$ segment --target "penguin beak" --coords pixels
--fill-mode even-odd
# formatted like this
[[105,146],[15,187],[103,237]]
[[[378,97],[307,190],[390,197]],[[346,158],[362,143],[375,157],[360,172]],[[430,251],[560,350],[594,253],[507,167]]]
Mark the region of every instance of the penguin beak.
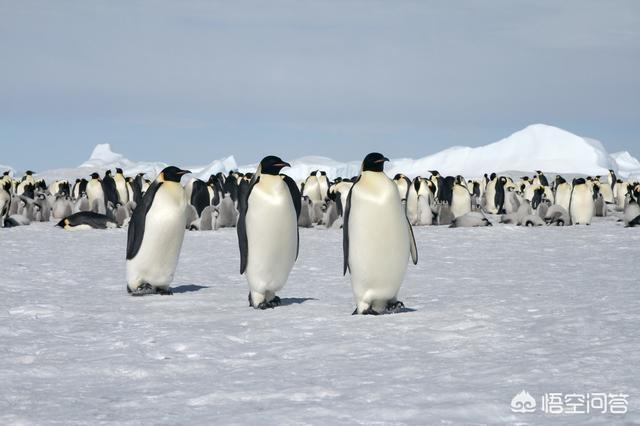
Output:
[[190,174],[192,173],[192,172],[188,170],[180,170],[180,171],[176,173],[181,176],[183,175]]
[[376,164],[382,163],[390,161],[387,157],[382,157],[384,158],[375,161]]
[[275,167],[290,167],[292,166],[288,163],[283,161],[284,162],[280,163],[274,164]]

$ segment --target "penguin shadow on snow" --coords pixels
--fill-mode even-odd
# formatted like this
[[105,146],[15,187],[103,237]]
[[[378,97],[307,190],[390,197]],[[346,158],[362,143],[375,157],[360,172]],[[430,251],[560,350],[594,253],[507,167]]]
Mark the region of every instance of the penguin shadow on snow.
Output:
[[192,284],[186,284],[175,287],[171,288],[173,294],[178,294],[185,293],[196,292],[200,290],[209,288],[209,286],[204,286]]
[[319,299],[306,297],[301,298],[291,297],[289,298],[281,298],[280,303],[281,306],[284,306],[298,304],[302,304],[306,302],[307,301],[314,301]]

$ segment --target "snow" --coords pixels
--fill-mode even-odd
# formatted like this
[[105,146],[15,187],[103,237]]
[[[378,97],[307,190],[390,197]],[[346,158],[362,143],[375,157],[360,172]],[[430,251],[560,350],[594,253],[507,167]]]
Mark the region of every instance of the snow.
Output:
[[[517,176],[542,170],[549,174],[557,173],[581,175],[606,175],[609,169],[613,169],[623,178],[640,176],[640,162],[627,152],[609,155],[601,142],[573,134],[557,127],[541,124],[533,124],[497,142],[476,148],[466,147],[453,147],[419,159],[393,159],[386,168],[388,175],[393,176],[397,173],[403,173],[408,176],[430,176],[429,170],[437,170],[444,175],[462,175],[468,178],[480,177],[485,173],[505,173],[512,170]],[[148,178],[154,178],[169,162],[143,162],[129,160],[122,155],[114,152],[109,144],[99,144],[94,149],[89,159],[78,167],[45,171],[36,175],[48,181],[62,178],[72,180],[82,176],[86,177],[95,171],[102,173],[108,169],[122,168],[127,176],[145,172]],[[361,159],[343,162],[320,156],[307,156],[296,159],[287,159],[293,167],[284,171],[296,181],[303,181],[313,170],[325,170],[330,177],[351,177],[359,174]],[[204,166],[182,166],[192,171],[195,177],[205,180],[212,174],[220,172],[227,173],[233,170],[244,172],[254,172],[258,163],[238,165],[233,154],[224,158],[215,160]]]
[[[638,260],[640,256],[640,232],[624,228],[612,218],[597,219],[591,227],[523,228],[501,225],[477,229],[414,228],[421,258],[417,266],[410,265],[399,297],[411,311],[378,317],[350,315],[354,307],[348,276],[343,278],[340,230],[300,229],[300,256],[281,295],[284,306],[261,312],[247,307],[247,284],[240,274],[235,229],[187,233],[174,284],[175,296],[129,297],[125,290],[125,263],[126,229],[69,233],[53,227],[53,223],[1,230],[0,256],[6,265],[0,283],[3,295],[0,312],[0,424],[142,424],[442,424],[635,424],[640,422],[640,381],[634,369],[640,364]],[[538,399],[546,392],[606,392],[630,394],[627,416],[516,414],[510,411],[510,400],[524,389]]]
[[627,151],[624,151],[616,153],[610,155],[616,162],[618,166],[620,176],[627,178],[633,177],[640,178],[640,161],[634,157]]

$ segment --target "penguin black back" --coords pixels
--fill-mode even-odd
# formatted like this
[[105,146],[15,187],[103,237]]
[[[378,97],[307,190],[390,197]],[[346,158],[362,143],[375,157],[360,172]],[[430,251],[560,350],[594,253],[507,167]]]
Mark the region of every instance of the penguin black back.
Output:
[[114,180],[111,176],[111,171],[107,170],[103,179],[102,180],[102,186],[105,198],[105,203],[111,202],[115,206],[118,201],[118,197],[116,185]]
[[95,229],[106,229],[110,223],[116,226],[116,222],[105,215],[89,211],[75,213],[61,220],[56,226],[63,228],[67,226],[73,227],[83,225],[87,225]]
[[210,203],[209,194],[206,183],[202,181],[197,179],[193,182],[190,204],[194,206],[199,217],[203,211]]

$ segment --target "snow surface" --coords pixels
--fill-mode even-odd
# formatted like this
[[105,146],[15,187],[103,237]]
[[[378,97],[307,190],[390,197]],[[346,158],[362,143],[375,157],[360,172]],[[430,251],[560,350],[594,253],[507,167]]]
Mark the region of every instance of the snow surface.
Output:
[[[554,173],[592,175],[606,175],[609,169],[613,169],[623,178],[640,175],[640,162],[627,152],[610,155],[599,141],[575,135],[559,128],[542,124],[533,124],[495,143],[476,148],[464,147],[455,147],[418,159],[393,159],[386,168],[387,174],[393,176],[397,173],[403,173],[411,177],[430,175],[429,171],[435,169],[444,175],[462,175],[468,178],[481,177],[484,173],[513,171],[518,175],[543,170],[550,175]],[[37,175],[48,181],[62,178],[70,180],[89,175],[95,171],[102,173],[108,169],[122,168],[127,176],[145,172],[148,178],[153,178],[168,164],[163,162],[135,162],[113,152],[109,144],[99,144],[94,149],[89,159],[77,168],[50,170]],[[330,177],[351,177],[359,174],[361,159],[348,162],[340,162],[326,157],[309,156],[293,160],[287,159],[293,166],[284,172],[297,181],[302,181],[314,170],[325,170]],[[195,177],[205,180],[212,174],[234,170],[254,172],[257,164],[238,165],[232,155],[201,166],[182,166],[192,171]]]
[[[52,223],[0,230],[0,256],[3,260],[0,311],[0,424],[422,424],[640,424],[640,344],[639,229],[625,229],[612,218],[597,219],[591,227],[525,228],[499,225],[478,229],[414,228],[421,258],[418,266],[410,266],[399,296],[412,311],[379,317],[350,315],[354,307],[348,277],[342,277],[341,231],[301,228],[300,256],[281,295],[284,306],[261,312],[247,307],[247,285],[239,270],[235,230],[187,233],[174,285],[175,296],[132,298],[125,293],[125,262],[126,230],[69,232],[54,228]],[[510,411],[511,398],[524,389],[539,399],[544,392],[623,392],[630,395],[627,416],[515,414]]]

